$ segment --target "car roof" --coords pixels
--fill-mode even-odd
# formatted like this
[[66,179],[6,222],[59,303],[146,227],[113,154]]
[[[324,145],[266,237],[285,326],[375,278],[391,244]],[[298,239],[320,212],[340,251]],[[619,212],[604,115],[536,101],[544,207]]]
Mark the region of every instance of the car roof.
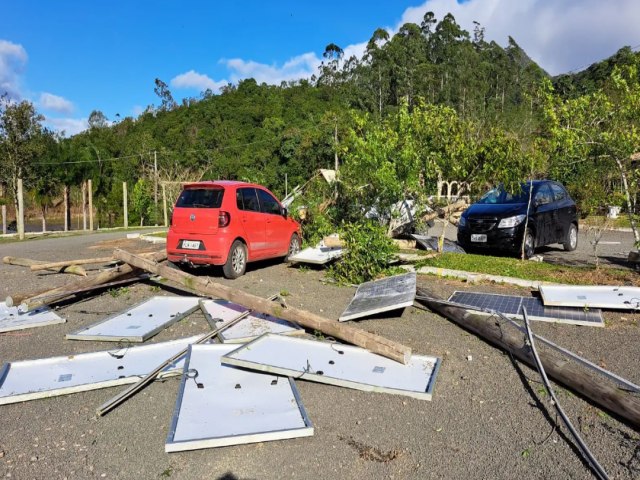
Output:
[[216,180],[214,181],[204,181],[187,183],[183,184],[183,188],[196,188],[200,187],[204,188],[223,187],[221,188],[238,186],[251,187],[258,187],[265,188],[260,185],[252,183],[240,181],[228,180]]

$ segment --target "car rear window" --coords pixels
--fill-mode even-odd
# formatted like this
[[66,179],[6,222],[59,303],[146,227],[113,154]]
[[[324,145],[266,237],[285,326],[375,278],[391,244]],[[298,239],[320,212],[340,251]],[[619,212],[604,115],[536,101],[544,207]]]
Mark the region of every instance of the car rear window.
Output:
[[225,190],[218,188],[190,188],[182,191],[176,203],[176,207],[187,208],[220,208]]

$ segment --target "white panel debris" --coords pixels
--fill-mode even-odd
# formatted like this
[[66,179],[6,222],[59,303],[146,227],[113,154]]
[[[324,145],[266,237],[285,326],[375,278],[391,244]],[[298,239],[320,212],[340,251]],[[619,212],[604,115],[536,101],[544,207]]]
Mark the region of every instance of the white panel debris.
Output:
[[108,318],[90,326],[66,335],[66,339],[79,340],[118,341],[143,342],[168,326],[178,321],[199,308],[199,297],[171,297],[155,296],[121,313]]
[[183,376],[169,433],[165,446],[165,452],[172,452],[276,440],[313,436],[313,427],[306,414],[293,380],[286,378],[247,371],[233,367],[221,365],[219,357],[232,351],[237,346],[229,345],[192,345],[187,356]]
[[266,334],[259,338],[222,357],[222,362],[226,364],[318,382],[362,390],[397,394],[425,400],[431,400],[434,385],[441,360],[437,357],[412,355],[407,365],[372,353],[359,347],[271,334]]
[[[232,326],[219,333],[220,341],[224,343],[246,343],[266,333],[275,333],[287,335],[301,335],[305,333],[304,329],[288,321],[269,315],[256,313],[248,316]],[[228,323],[247,310],[244,306],[223,300],[202,300],[199,305],[213,330],[223,327]]]
[[[140,376],[144,376],[168,358],[178,353],[200,337],[195,336],[177,340],[149,345],[113,350],[7,363],[0,368],[0,405],[68,394],[137,382]],[[164,370],[162,376],[178,373],[183,363],[182,359]]]
[[634,310],[640,309],[640,287],[612,286],[577,286],[555,285],[541,285],[539,288],[543,301],[545,305],[571,307]]
[[5,302],[0,302],[0,333],[24,329],[46,326],[54,324],[64,323],[67,321],[52,311],[47,307],[42,307],[26,313],[19,313],[18,307],[7,307]]
[[359,286],[354,297],[340,317],[339,321],[345,321],[403,308],[412,305],[415,298],[416,290],[416,272],[411,272],[406,274],[398,275],[364,283]]
[[343,256],[345,250],[341,247],[326,247],[322,241],[317,246],[305,248],[293,256],[288,257],[287,261],[294,263],[304,263],[322,265],[326,264]]

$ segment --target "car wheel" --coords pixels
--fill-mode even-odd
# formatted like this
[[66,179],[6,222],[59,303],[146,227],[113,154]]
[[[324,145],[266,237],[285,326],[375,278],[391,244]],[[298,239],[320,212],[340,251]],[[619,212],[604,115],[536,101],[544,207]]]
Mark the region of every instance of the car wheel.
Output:
[[223,267],[223,273],[226,278],[233,279],[240,277],[245,273],[247,262],[247,249],[244,243],[239,240],[235,240],[232,245],[226,262]]
[[291,237],[287,253],[285,260],[289,259],[292,256],[298,253],[301,249],[301,243],[299,235],[295,232]]
[[565,251],[573,251],[577,248],[578,240],[578,230],[576,224],[571,224],[566,235],[563,245]]
[[534,255],[535,245],[535,238],[534,233],[530,230],[526,230],[524,237],[524,256],[526,259],[530,258]]

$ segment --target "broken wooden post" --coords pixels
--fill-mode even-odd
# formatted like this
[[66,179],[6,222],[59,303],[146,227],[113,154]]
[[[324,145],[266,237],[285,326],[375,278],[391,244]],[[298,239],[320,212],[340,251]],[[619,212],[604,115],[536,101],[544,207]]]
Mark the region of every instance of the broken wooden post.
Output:
[[23,240],[25,235],[24,214],[23,188],[23,181],[20,177],[17,181],[17,195],[18,197],[17,202],[18,210],[16,213],[16,219],[18,235],[20,240]]
[[30,266],[31,271],[37,271],[55,268],[56,267],[64,267],[77,265],[81,265],[101,263],[114,262],[113,257],[102,257],[100,258],[80,259],[63,261],[55,262],[39,262],[35,263]]
[[462,200],[459,200],[442,208],[438,208],[436,212],[427,213],[421,218],[424,222],[434,220],[440,216],[444,216],[448,214],[448,213],[452,213],[456,211],[464,209],[467,205],[466,201]]
[[[38,266],[43,264],[46,262],[25,258],[6,256],[3,259],[3,263],[7,264],[14,265],[29,267]],[[83,276],[87,275],[86,271],[80,266],[54,266],[45,268],[43,269],[61,273],[69,273],[78,275]]]
[[124,224],[124,228],[127,229],[128,227],[128,216],[127,195],[127,183],[123,181],[123,206]]
[[86,180],[83,180],[81,185],[82,199],[82,205],[83,225],[83,230],[87,231],[87,184]]
[[[636,427],[640,427],[640,399],[618,388],[604,383],[599,379],[595,379],[586,372],[558,355],[546,352],[539,353],[544,369],[553,380],[571,389],[594,403],[600,407],[613,413],[626,420]],[[494,345],[508,352],[530,367],[535,369],[535,362],[530,349],[524,342],[521,332],[511,328],[499,321],[495,321],[467,312],[464,308],[451,306],[444,304],[442,299],[423,288],[418,288],[416,301]]]
[[168,214],[167,210],[166,187],[164,183],[162,183],[162,191],[163,205],[164,225],[166,227],[168,227]]
[[87,189],[88,193],[89,217],[89,230],[93,232],[93,201],[92,184],[92,180],[90,179],[87,181],[88,185]]
[[[29,294],[20,294],[7,297],[6,302],[8,307],[14,306],[18,306],[21,313],[27,312],[39,307],[45,305],[61,300],[73,295],[76,291],[81,290],[86,291],[90,287],[100,288],[103,284],[107,283],[130,276],[136,276],[140,275],[141,271],[129,265],[122,265],[111,269],[107,270],[98,274],[58,288]],[[152,253],[149,258],[153,261],[161,261],[166,259],[166,250]]]
[[307,328],[320,331],[325,335],[340,339],[369,350],[374,353],[390,358],[404,364],[408,363],[411,353],[410,348],[385,338],[294,307],[283,307],[263,298],[220,284],[213,282],[207,277],[198,277],[165,265],[160,265],[154,261],[146,259],[123,250],[118,249],[114,251],[114,258],[136,267],[164,277],[199,293],[209,296],[220,298],[237,303],[258,312],[275,316],[295,323]]

